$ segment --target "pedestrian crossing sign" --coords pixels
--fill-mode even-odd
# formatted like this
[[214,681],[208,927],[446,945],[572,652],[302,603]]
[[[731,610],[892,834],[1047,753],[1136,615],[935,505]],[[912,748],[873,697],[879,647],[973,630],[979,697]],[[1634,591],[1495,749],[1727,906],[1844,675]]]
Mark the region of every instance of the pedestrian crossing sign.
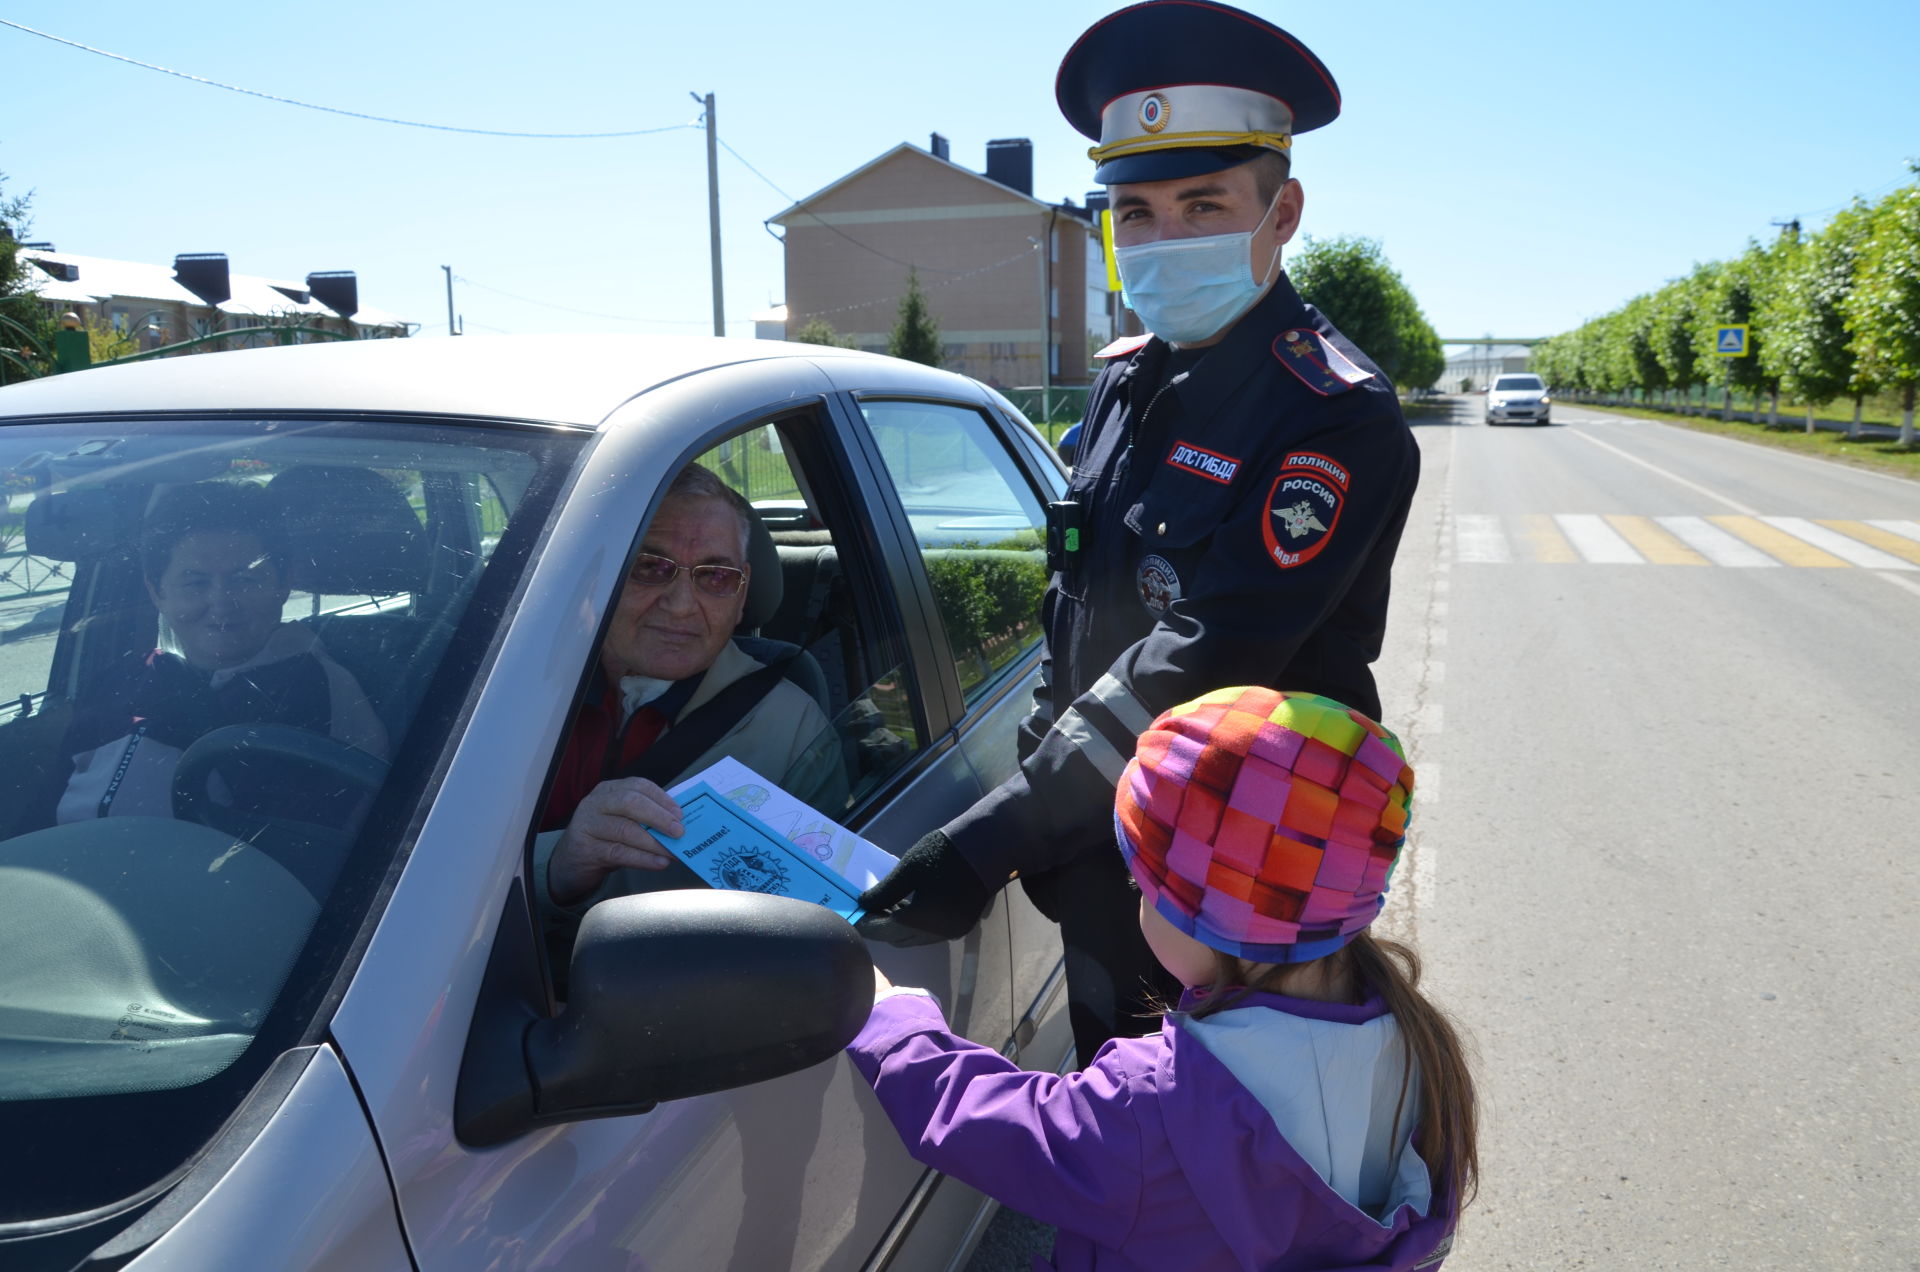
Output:
[[1749,324],[1730,324],[1716,326],[1716,342],[1715,355],[1722,357],[1749,357]]

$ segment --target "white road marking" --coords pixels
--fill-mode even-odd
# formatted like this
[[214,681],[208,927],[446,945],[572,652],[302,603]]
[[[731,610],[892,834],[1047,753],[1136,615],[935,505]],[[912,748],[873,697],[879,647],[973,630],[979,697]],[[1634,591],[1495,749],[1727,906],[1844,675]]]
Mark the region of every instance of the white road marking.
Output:
[[1616,531],[1599,516],[1591,514],[1556,514],[1555,520],[1568,539],[1589,563],[1608,564],[1645,564],[1645,559]]
[[1456,541],[1458,558],[1464,562],[1487,563],[1509,563],[1511,559],[1510,545],[1500,528],[1498,516],[1488,515],[1463,515],[1456,518]]
[[1908,520],[1869,520],[1867,524],[1888,532],[1920,542],[1920,523]]
[[1715,500],[1737,512],[1754,516],[1759,515],[1756,510],[1706,487],[1671,472],[1618,447],[1601,441],[1585,432],[1576,430],[1571,434],[1649,470],[1676,483]]
[[1780,562],[1697,516],[1661,516],[1653,519],[1673,535],[1717,565],[1736,568],[1764,568],[1782,566]]
[[1877,573],[1876,576],[1920,596],[1920,583],[1896,574],[1888,573]]
[[1760,519],[1765,523],[1794,536],[1862,568],[1874,570],[1913,571],[1920,567],[1862,543],[1857,540],[1802,518],[1785,516],[1767,516]]
[[1421,737],[1429,737],[1443,731],[1444,719],[1444,708],[1440,703],[1430,702],[1418,707],[1413,718],[1413,731]]

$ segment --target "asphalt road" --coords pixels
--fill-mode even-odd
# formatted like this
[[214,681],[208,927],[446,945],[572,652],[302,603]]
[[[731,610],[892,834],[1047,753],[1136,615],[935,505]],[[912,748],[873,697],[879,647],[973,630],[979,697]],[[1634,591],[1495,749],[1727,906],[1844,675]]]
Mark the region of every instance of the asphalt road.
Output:
[[[1909,1197],[1920,1170],[1920,726],[1920,485],[1673,427],[1559,407],[1553,428],[1482,427],[1479,398],[1457,398],[1452,419],[1417,421],[1424,476],[1397,563],[1393,616],[1379,671],[1388,722],[1409,742],[1420,777],[1413,831],[1383,923],[1424,952],[1430,991],[1452,1009],[1475,1043],[1483,1102],[1481,1198],[1467,1213],[1449,1269],[1920,1268],[1920,1225]],[[972,1272],[1027,1267],[1011,1250],[976,1258]]]

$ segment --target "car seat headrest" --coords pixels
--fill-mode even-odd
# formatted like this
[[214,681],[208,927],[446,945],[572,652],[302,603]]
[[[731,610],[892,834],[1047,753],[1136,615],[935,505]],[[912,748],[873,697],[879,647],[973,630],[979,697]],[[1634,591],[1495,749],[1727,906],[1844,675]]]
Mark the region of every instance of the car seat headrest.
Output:
[[268,489],[278,505],[287,546],[287,581],[294,589],[326,594],[383,595],[425,590],[429,572],[429,543],[424,529],[402,490],[390,480],[367,468],[306,465],[284,470],[271,480]]
[[755,631],[769,621],[778,610],[784,593],[784,581],[779,554],[765,525],[757,514],[749,518],[748,559],[750,574],[745,605],[738,630]]

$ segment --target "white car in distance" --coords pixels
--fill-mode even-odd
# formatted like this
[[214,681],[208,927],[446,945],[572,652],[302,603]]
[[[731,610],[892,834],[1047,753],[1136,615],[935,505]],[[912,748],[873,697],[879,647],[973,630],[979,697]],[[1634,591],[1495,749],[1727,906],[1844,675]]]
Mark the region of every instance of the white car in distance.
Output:
[[1551,399],[1542,380],[1538,375],[1527,373],[1499,375],[1487,393],[1484,421],[1488,426],[1506,423],[1531,423],[1546,425],[1550,423]]

